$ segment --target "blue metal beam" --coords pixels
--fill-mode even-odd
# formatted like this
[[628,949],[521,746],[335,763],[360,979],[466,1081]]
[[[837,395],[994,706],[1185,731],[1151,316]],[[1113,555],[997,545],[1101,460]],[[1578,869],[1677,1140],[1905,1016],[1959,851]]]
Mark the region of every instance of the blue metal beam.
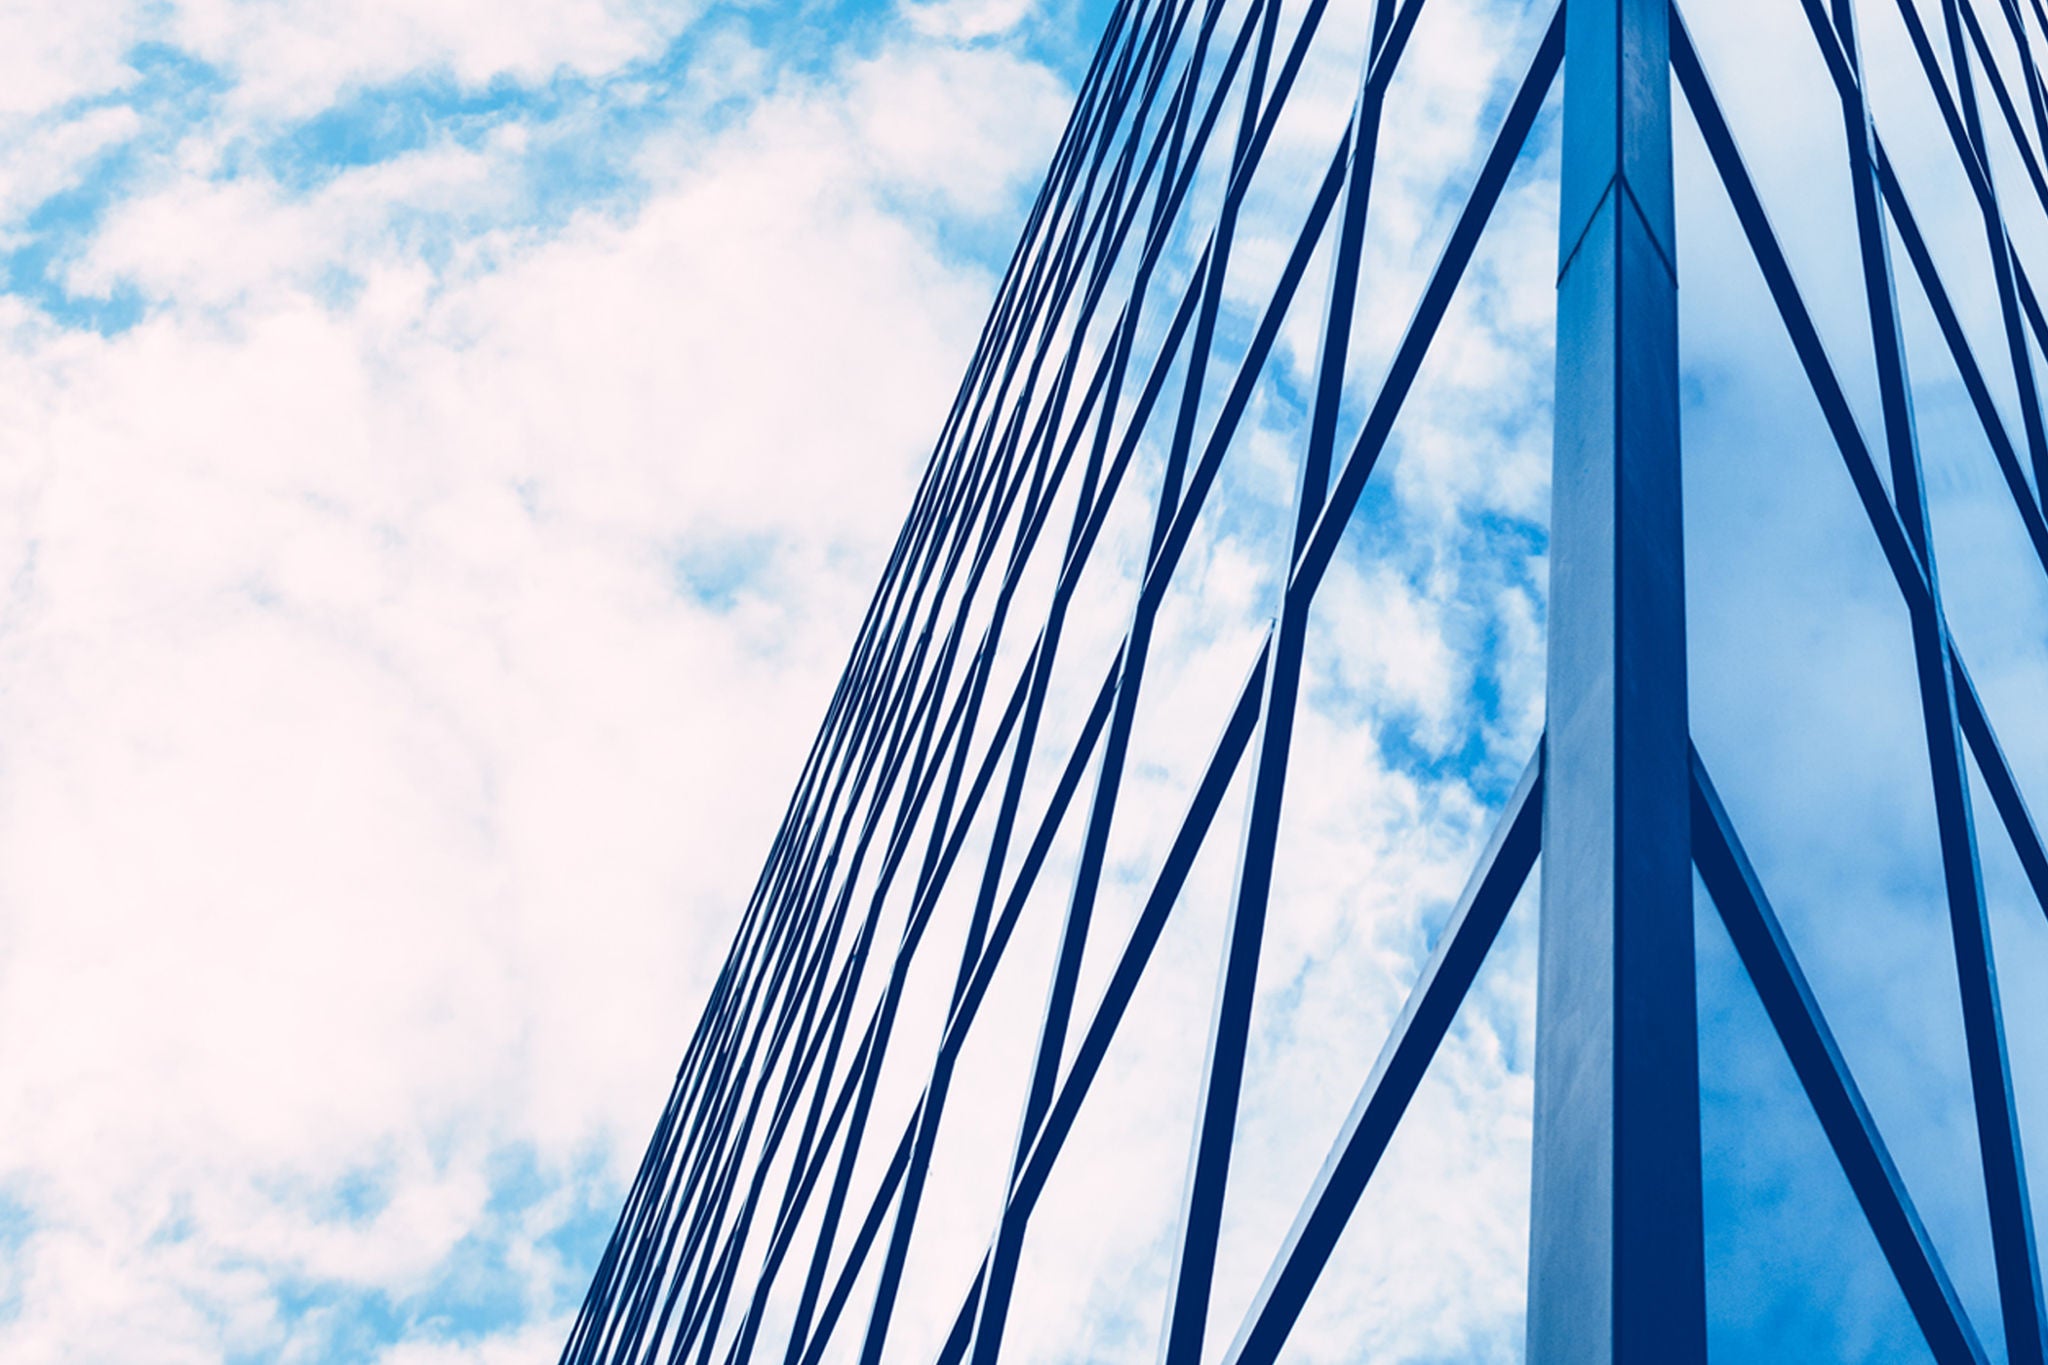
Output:
[[1544,818],[1527,1357],[1540,1365],[1704,1362],[1706,1347],[1692,896],[1688,826],[1687,720],[1668,0],[1572,0],[1567,15]]
[[1406,1110],[1523,886],[1539,851],[1543,788],[1543,754],[1540,741],[1407,1000],[1224,1359],[1225,1365],[1269,1365],[1276,1361]]
[[1823,1015],[1697,753],[1691,756],[1694,857],[1705,884],[1887,1260],[1937,1360],[1944,1365],[1984,1365],[1985,1354],[1850,1073]]

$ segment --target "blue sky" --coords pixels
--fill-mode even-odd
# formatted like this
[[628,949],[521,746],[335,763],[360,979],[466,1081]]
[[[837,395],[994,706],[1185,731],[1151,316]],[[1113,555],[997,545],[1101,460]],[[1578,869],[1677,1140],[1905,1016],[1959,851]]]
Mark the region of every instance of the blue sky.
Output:
[[595,1256],[796,761],[1052,138],[1092,17],[1017,7],[570,5],[90,6],[16,22],[25,64],[0,113],[0,245],[8,402],[5,834],[8,1109],[49,1121],[15,1126],[0,1165],[0,1353],[17,1360],[492,1360],[551,1356]]
[[[553,1359],[709,985],[1106,13],[1100,0],[745,5],[596,0],[97,1],[23,16],[0,73],[0,1074],[0,1356],[17,1361],[499,1363]],[[1211,1335],[1233,1328],[1541,728],[1557,127],[1552,96],[1318,599]],[[1901,610],[1686,123],[1679,130],[1694,727],[1960,1289],[1996,1346],[1989,1264]],[[1519,1359],[1537,906],[1525,895],[1301,1329],[1305,1359]],[[1075,1140],[1038,1216],[1017,1303],[1044,1359],[1151,1356],[1242,795],[1230,797]],[[1700,920],[1716,1359],[1907,1359],[1911,1325],[1706,909]],[[1119,943],[1272,610],[1327,260],[1317,257],[1162,612],[1096,932]],[[1546,15],[1506,0],[1431,0],[1390,97],[1344,421],[1359,422]],[[1951,620],[2022,780],[2048,809],[2048,581],[2031,568],[1921,302],[1904,301]],[[1839,126],[1794,7],[1757,2],[1694,14],[1697,37],[1868,430],[1876,407],[1840,241]],[[1337,4],[1245,206],[1212,379],[1239,360],[1350,103],[1367,13]],[[978,1161],[1007,1156],[1017,1096],[996,1080],[955,1099],[899,1340],[907,1357],[949,1318],[992,1217]],[[1980,245],[1891,28],[1865,35],[1881,121],[1981,349],[1998,336]],[[1043,744],[1064,753],[1129,619],[1163,450],[1147,435],[1068,626]],[[2023,1123],[2048,1126],[2048,1019],[2020,984],[2048,970],[2048,937],[1979,797]],[[1063,840],[962,1071],[1021,1080],[1073,841]],[[1139,363],[1154,353],[1201,236],[1176,237],[1141,317]],[[924,1063],[906,1043],[877,1112],[913,1103]],[[2018,204],[2022,253],[2048,247],[2048,207]],[[939,1027],[939,987],[910,996],[906,1037]],[[1192,195],[1198,214],[1220,194],[1221,138]],[[1051,589],[1045,554],[1024,575],[1019,615]],[[1091,945],[1080,998],[1099,994],[1113,957]],[[1057,763],[1034,767],[1025,809],[1042,810]],[[1758,51],[1737,18],[1785,25]]]

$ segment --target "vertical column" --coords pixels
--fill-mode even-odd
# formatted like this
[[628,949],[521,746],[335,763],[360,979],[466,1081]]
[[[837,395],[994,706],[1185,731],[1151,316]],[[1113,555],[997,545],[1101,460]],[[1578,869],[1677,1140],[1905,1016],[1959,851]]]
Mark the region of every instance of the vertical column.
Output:
[[1688,749],[1667,0],[1574,0],[1567,11],[1544,821],[1528,1332],[1531,1365],[1697,1364],[1705,1359],[1698,1080],[1687,773]]

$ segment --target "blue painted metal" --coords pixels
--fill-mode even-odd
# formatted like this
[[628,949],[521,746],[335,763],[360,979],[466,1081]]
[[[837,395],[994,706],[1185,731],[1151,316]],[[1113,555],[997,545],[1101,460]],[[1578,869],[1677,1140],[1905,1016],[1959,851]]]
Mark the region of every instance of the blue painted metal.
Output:
[[[1894,0],[1939,126],[1980,219],[2005,357],[1988,367],[1916,216],[1865,94],[1856,24],[1880,0],[1799,0],[1841,111],[1881,432],[1862,428],[1681,18],[1667,0],[1575,0],[1550,10],[1374,389],[1351,354],[1360,320],[1383,305],[1367,262],[1390,94],[1411,68],[1424,0],[1355,0],[1370,7],[1355,100],[1319,179],[1266,164],[1329,0],[1117,0],[565,1348],[562,1361],[819,1363],[900,1355],[905,1306],[935,1307],[911,1275],[963,1050],[1028,916],[1059,916],[1006,1185],[978,1265],[934,1332],[943,1365],[996,1361],[1010,1331],[1031,1220],[1240,778],[1245,805],[1158,1354],[1169,1365],[1215,1355],[1208,1333],[1314,605],[1551,93],[1564,73],[1547,730],[1224,1356],[1233,1365],[1279,1359],[1535,862],[1541,846],[1539,967],[1527,1353],[1531,1360],[1700,1362],[1707,1355],[1691,871],[1697,866],[1896,1279],[1938,1360],[1986,1358],[1688,735],[1671,89],[1681,90],[1911,621],[2005,1339],[2011,1360],[2048,1365],[2047,1323],[1970,790],[1972,760],[2045,916],[2048,847],[1942,611],[1891,234],[1924,295],[2033,555],[2048,574],[2048,444],[2030,345],[2048,348],[2048,327],[2024,254],[2008,232],[1993,165],[2021,175],[2006,188],[2048,213],[2048,3],[1939,0],[1945,54],[1912,0]],[[1294,500],[1275,558],[1278,607],[1121,946],[1100,943],[1148,680],[1179,663],[1155,649],[1154,634],[1226,466],[1276,393],[1300,411]],[[1113,508],[1144,499],[1152,531],[1129,584],[1129,620],[1105,662],[1071,657],[1069,615],[1088,605]],[[967,887],[943,1023],[931,1052],[906,1058],[897,1020],[950,888]],[[1286,263],[1239,318],[1240,220],[1279,201]],[[1303,394],[1275,378],[1277,346],[1315,262],[1326,261],[1315,356]],[[884,1067],[922,1078],[907,1118],[882,1105]],[[1103,995],[1083,1008],[1085,963],[1107,965]],[[2009,369],[2016,436],[1988,376]]]
[[1704,766],[1692,755],[1694,855],[1704,881],[1890,1265],[1939,1362],[1985,1362],[1985,1354],[1865,1104]]
[[1543,800],[1543,755],[1541,747],[1531,760],[1354,1104],[1224,1360],[1227,1365],[1268,1365],[1278,1357],[1439,1046],[1527,878],[1539,850]]
[[1692,893],[1686,799],[1688,746],[1668,18],[1667,0],[1572,0],[1567,19],[1546,755],[1528,1326],[1528,1355],[1538,1361],[1705,1361],[1706,1339]]

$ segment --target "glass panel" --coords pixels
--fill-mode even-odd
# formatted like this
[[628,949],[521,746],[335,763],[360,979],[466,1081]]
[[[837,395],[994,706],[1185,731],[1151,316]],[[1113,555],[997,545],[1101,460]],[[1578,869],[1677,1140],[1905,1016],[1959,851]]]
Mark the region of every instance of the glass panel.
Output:
[[1695,743],[1711,769],[1825,1013],[1964,1301],[1992,1350],[1999,1345],[1997,1295],[1911,631],[1902,595],[1861,504],[1689,115],[1679,119],[1681,290],[1690,697]]
[[1288,1362],[1514,1362],[1523,1358],[1527,1263],[1536,953],[1541,865],[1536,866],[1349,1222],[1280,1357]]
[[1899,1363],[1933,1358],[1706,890],[1694,879],[1701,1035],[1702,1143],[1710,1360],[1745,1365],[1849,1365],[1853,1362]]
[[2048,993],[2040,985],[2048,980],[2048,912],[2028,881],[2008,833],[1973,762],[1972,797],[2008,1054],[2037,1235],[2044,1208],[2048,1208]]

